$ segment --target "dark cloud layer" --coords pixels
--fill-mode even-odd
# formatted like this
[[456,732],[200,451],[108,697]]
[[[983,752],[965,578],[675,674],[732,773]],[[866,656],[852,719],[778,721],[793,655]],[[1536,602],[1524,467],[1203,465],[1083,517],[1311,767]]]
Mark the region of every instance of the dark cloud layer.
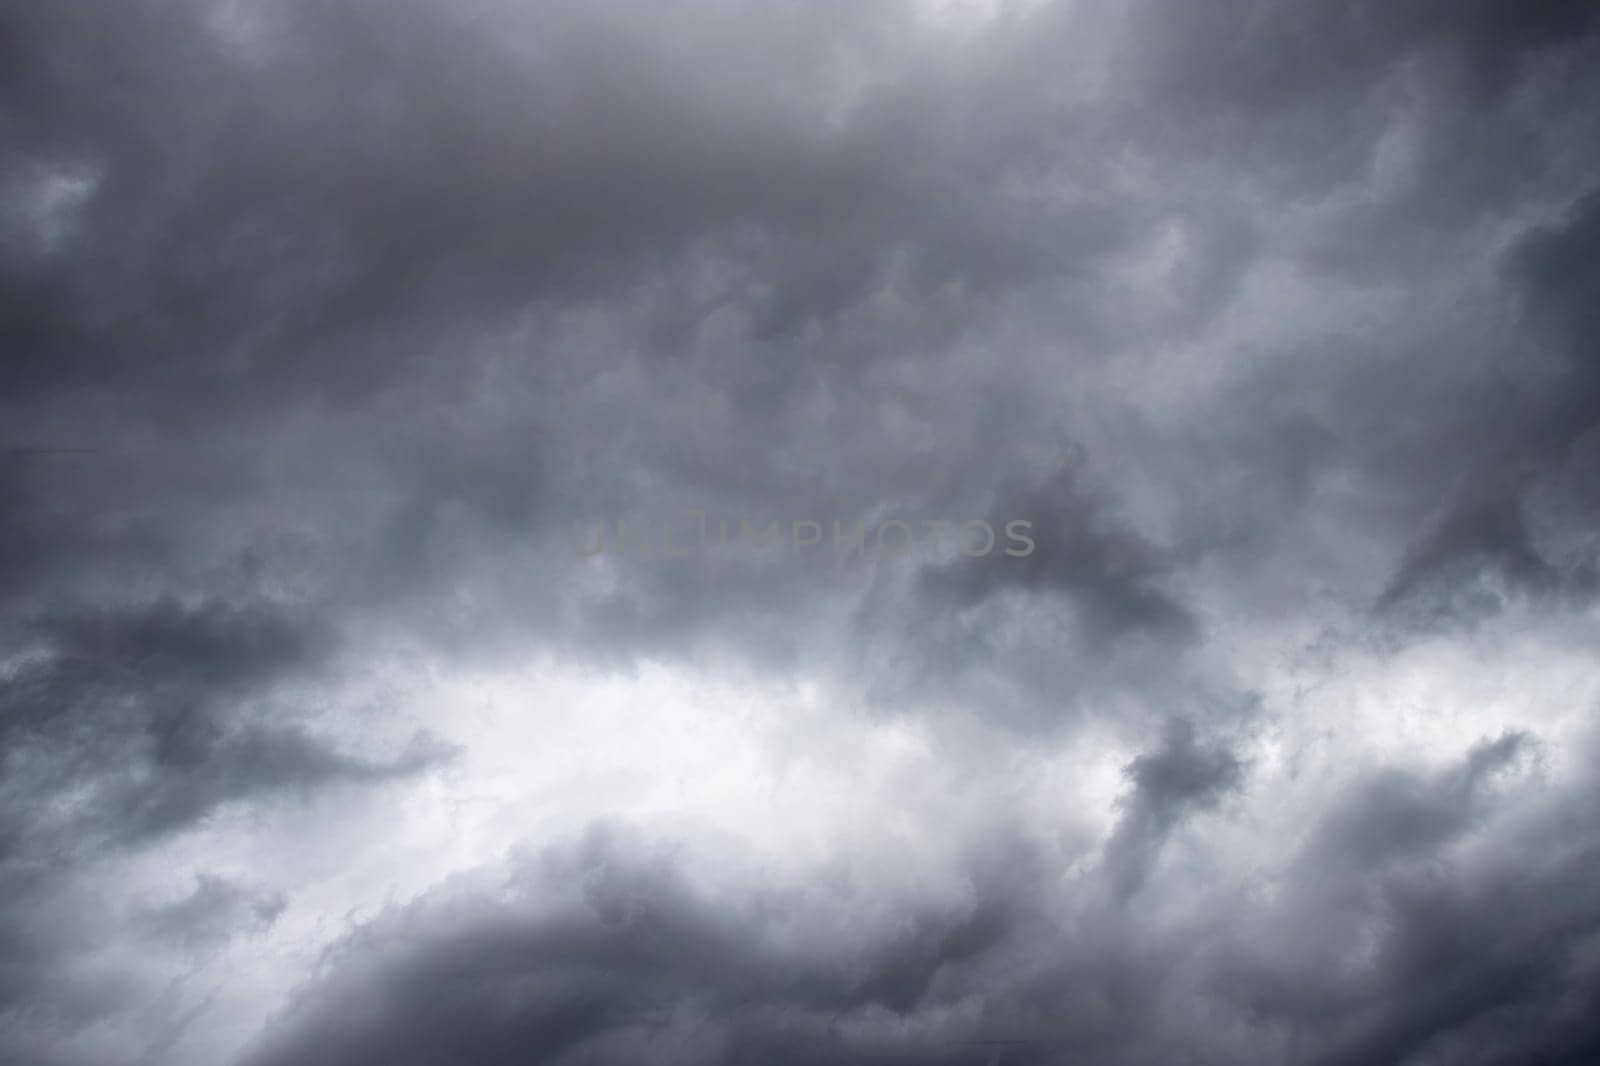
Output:
[[[1600,17],[1587,2],[742,2],[0,1],[0,960],[0,1058],[24,1063],[871,1062],[1581,1063],[1598,1055],[1592,663],[1600,577]],[[575,552],[573,528],[687,529],[708,522],[820,526],[817,547]],[[1029,521],[1031,554],[962,555],[961,523]],[[837,552],[831,534],[898,520],[917,533],[907,555]],[[636,717],[614,737],[583,734],[619,686]],[[763,699],[824,709],[769,722]],[[500,704],[528,701],[525,729]]]

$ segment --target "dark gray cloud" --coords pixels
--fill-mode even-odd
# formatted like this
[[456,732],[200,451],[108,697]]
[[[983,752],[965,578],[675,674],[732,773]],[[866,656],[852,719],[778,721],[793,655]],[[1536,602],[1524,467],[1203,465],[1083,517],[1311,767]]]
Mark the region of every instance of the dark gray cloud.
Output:
[[[1576,808],[1555,808],[1516,827],[1523,839],[1503,838],[1493,850],[1458,848],[1463,839],[1483,831],[1516,793],[1519,765],[1528,763],[1530,738],[1512,735],[1478,745],[1460,764],[1431,777],[1396,771],[1382,771],[1356,786],[1320,825],[1297,862],[1281,906],[1256,933],[1276,932],[1253,946],[1239,942],[1226,966],[1239,999],[1266,1018],[1301,1019],[1316,1036],[1302,1053],[1306,1061],[1322,1063],[1373,1061],[1581,1062],[1595,1047],[1595,1027],[1572,1008],[1593,978],[1584,956],[1596,933],[1592,915],[1579,901],[1582,869],[1594,859],[1592,833],[1557,839]],[[1581,791],[1568,801],[1586,803]]]
[[[0,4],[0,923],[0,1057],[39,1063],[436,1061],[1577,1062],[1593,1057],[1588,732],[1598,573],[1600,19],[1579,2],[850,3],[147,0]],[[819,523],[822,544],[663,553],[659,535],[711,523]],[[831,534],[896,520],[916,534],[905,557],[837,554]],[[655,549],[579,556],[573,527],[652,529]],[[985,559],[960,554],[960,523],[985,520],[999,539]],[[1013,519],[1031,522],[1032,553],[1003,555]]]
[[1195,740],[1193,723],[1175,718],[1169,725],[1161,749],[1139,756],[1124,770],[1132,786],[1116,830],[1107,843],[1106,869],[1114,891],[1124,897],[1139,889],[1166,838],[1191,812],[1213,810],[1227,794],[1240,788],[1245,773],[1241,762],[1225,745],[1205,746]]
[[949,1036],[933,1030],[903,1046],[884,1032],[860,1047],[847,1037],[851,1016],[912,1014],[961,968],[1005,938],[1010,920],[998,902],[950,911],[925,905],[904,914],[888,929],[867,931],[866,943],[815,942],[820,930],[794,924],[812,904],[779,890],[762,902],[727,905],[694,890],[666,854],[654,853],[618,831],[598,828],[579,843],[530,860],[510,876],[514,903],[496,908],[473,898],[428,900],[390,915],[339,949],[330,986],[307,995],[291,1014],[285,1033],[246,1060],[255,1063],[365,1062],[377,1057],[402,1062],[632,1061],[656,1055],[670,1061],[734,1061],[755,1056],[779,1061],[820,1062],[841,1054],[865,1061],[958,1061],[963,1052]]
[[1541,545],[1529,513],[1537,503],[1566,510],[1562,523],[1593,514],[1594,494],[1562,484],[1537,501],[1533,497],[1569,465],[1580,465],[1593,446],[1593,430],[1600,425],[1600,383],[1595,370],[1592,307],[1598,294],[1593,263],[1597,203],[1592,193],[1574,205],[1557,227],[1540,226],[1523,235],[1505,255],[1506,271],[1515,279],[1524,315],[1535,332],[1553,338],[1538,380],[1516,386],[1506,410],[1503,452],[1466,481],[1435,524],[1413,547],[1383,596],[1386,606],[1417,598],[1426,591],[1434,612],[1494,609],[1500,597],[1478,579],[1489,577],[1514,592],[1591,598],[1597,586],[1593,545]]
[[[44,645],[25,652],[3,685],[5,739],[17,767],[7,783],[9,835],[20,847],[44,825],[59,850],[62,832],[71,847],[100,847],[182,829],[224,804],[272,793],[302,791],[342,780],[360,782],[414,773],[448,756],[448,749],[423,735],[402,755],[380,762],[347,755],[307,731],[292,704],[276,712],[263,692],[276,679],[306,671],[323,638],[314,620],[265,607],[241,610],[217,603],[187,607],[166,599],[151,605],[44,622],[29,633]],[[78,794],[78,803],[62,804],[66,792]]]

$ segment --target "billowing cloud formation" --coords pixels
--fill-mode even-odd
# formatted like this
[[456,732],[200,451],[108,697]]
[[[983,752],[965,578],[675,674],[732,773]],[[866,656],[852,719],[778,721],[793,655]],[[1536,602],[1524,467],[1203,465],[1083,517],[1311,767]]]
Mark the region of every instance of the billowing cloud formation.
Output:
[[805,1],[61,1],[0,7],[0,942],[0,1058],[24,1063],[867,1062],[1582,1063],[1598,1056],[1595,776],[1600,639],[1600,18],[1586,2]]

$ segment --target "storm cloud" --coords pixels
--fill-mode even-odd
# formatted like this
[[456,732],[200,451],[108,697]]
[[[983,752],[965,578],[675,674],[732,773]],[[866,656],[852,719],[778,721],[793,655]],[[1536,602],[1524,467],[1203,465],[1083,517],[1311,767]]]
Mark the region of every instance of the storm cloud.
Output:
[[[1600,16],[1579,1],[1047,0],[459,0],[15,0],[0,5],[0,1059],[26,1064],[577,1063],[1588,1063],[1600,1056],[1597,765],[1600,728]],[[700,524],[780,531],[775,544],[694,535]],[[580,531],[626,527],[633,541],[585,554]],[[899,522],[912,550],[883,552],[871,532]]]

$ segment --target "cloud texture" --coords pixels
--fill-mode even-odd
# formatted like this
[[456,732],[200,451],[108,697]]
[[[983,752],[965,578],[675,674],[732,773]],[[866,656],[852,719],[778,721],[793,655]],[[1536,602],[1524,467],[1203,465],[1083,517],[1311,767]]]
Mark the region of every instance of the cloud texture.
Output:
[[[1575,1064],[1600,1061],[1600,729],[1600,12],[1582,1],[1396,0],[884,0],[335,0],[0,0],[0,1059],[21,1064],[1000,1063]],[[885,523],[905,523],[910,551],[879,551]],[[1012,521],[1027,521],[1032,551],[1006,555]],[[714,533],[777,526],[775,545]]]

